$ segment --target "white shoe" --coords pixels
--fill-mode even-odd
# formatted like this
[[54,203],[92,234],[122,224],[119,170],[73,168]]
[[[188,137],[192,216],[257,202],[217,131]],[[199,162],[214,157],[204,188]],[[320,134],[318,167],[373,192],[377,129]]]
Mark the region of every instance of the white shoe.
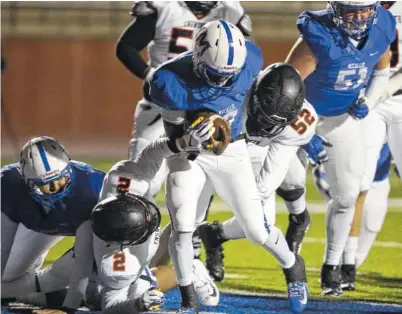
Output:
[[213,280],[210,276],[204,264],[198,259],[194,259],[193,263],[194,285],[200,305],[209,306],[217,306],[219,302],[219,295],[220,297],[219,291]]

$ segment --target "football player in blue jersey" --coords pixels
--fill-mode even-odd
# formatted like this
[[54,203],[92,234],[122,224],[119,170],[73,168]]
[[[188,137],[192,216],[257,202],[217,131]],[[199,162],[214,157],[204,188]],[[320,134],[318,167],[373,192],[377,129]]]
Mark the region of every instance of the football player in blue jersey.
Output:
[[63,304],[64,309],[77,309],[85,292],[86,280],[85,274],[92,269],[93,260],[92,253],[92,241],[88,241],[92,232],[89,221],[92,209],[96,205],[104,177],[104,173],[84,163],[71,160],[66,150],[55,138],[41,136],[32,139],[26,143],[22,149],[18,163],[7,165],[1,169],[1,248],[2,298],[14,298],[23,296],[29,292],[46,292],[47,282],[35,281],[34,273],[39,270],[49,249],[65,236],[76,236],[74,248],[69,254],[75,254],[73,269],[71,273],[66,274],[69,279],[69,288]]
[[314,107],[320,117],[317,129],[317,134],[325,137],[333,146],[327,148],[328,160],[325,164],[325,169],[328,175],[333,202],[329,203],[327,223],[327,241],[325,258],[321,273],[321,283],[324,295],[342,295],[339,264],[347,240],[354,215],[354,204],[362,204],[369,185],[364,179],[365,163],[365,141],[363,120],[377,103],[388,83],[390,70],[390,45],[395,37],[395,18],[376,1],[330,1],[327,10],[303,12],[298,18],[297,26],[301,34],[286,61],[296,67],[304,79],[306,90],[306,98]]
[[[198,199],[204,188],[212,185],[219,196],[230,206],[249,240],[262,246],[276,257],[283,269],[288,287],[288,294],[291,307],[294,312],[300,312],[306,307],[308,295],[303,259],[291,252],[281,231],[265,222],[264,215],[252,167],[243,134],[243,104],[247,93],[260,70],[263,62],[260,49],[250,41],[246,41],[238,28],[227,21],[220,20],[208,23],[202,27],[197,35],[193,51],[184,53],[160,66],[150,79],[150,96],[154,102],[160,106],[166,132],[170,139],[180,138],[187,125],[192,123],[191,116],[198,112],[213,111],[228,121],[231,129],[231,142],[219,157],[207,149],[203,149],[190,153],[181,153],[179,146],[175,154],[166,161],[170,170],[166,184],[166,197],[172,223],[172,233],[169,243],[170,256],[174,264],[182,298],[180,311],[191,313],[198,312],[197,299],[192,282],[192,264],[193,252],[191,239],[197,222],[203,221],[205,207],[197,208]],[[196,124],[193,128],[209,134],[215,132],[211,117]],[[190,137],[184,144],[190,144],[198,139]]]

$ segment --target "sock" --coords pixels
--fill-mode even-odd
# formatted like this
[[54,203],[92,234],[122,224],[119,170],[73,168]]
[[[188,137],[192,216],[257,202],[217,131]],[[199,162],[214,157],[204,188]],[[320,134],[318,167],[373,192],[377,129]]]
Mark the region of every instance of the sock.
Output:
[[350,236],[349,236],[347,240],[343,254],[343,265],[353,265],[355,264],[356,250],[357,252],[359,238],[358,237]]
[[274,226],[269,226],[270,232],[269,236],[267,240],[264,244],[263,247],[271,253],[277,260],[282,267],[287,269],[293,266],[295,262],[295,255],[291,252],[285,239],[282,232],[278,228]]
[[194,254],[192,242],[192,232],[180,232],[171,230],[173,231],[169,240],[169,251],[171,259],[175,268],[177,281],[180,286],[187,286],[192,284],[193,274],[193,260]]
[[326,229],[327,233],[327,241],[325,259],[325,264],[332,265],[339,265],[341,260],[342,254],[346,244],[349,234],[351,226],[353,220],[354,212],[353,208],[341,208],[336,201],[332,201],[329,205],[327,219],[327,225]]

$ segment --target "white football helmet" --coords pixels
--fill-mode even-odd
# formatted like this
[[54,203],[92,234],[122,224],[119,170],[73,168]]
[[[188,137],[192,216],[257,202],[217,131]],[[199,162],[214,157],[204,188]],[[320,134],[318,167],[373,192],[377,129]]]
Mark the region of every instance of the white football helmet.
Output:
[[58,141],[53,138],[44,136],[40,136],[32,139],[25,144],[22,149],[19,160],[23,178],[28,185],[32,196],[35,200],[43,206],[50,208],[54,207],[56,201],[59,201],[70,193],[73,179],[73,173],[70,164],[70,158],[66,150]]
[[223,20],[209,22],[204,25],[197,34],[193,50],[193,62],[195,71],[201,78],[205,79],[207,83],[213,87],[221,87],[230,85],[228,80],[233,80],[240,72],[245,62],[247,54],[244,37],[240,30],[234,25]]
[[367,36],[375,20],[380,2],[378,1],[329,1],[330,9],[333,13],[333,19],[335,24],[348,36],[358,41]]

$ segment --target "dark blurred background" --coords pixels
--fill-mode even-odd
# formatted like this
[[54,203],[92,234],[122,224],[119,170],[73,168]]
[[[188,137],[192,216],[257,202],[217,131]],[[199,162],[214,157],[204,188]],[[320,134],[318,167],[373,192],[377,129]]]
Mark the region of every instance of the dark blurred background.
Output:
[[[133,2],[113,1],[40,2],[32,1],[1,2],[2,67],[2,78],[1,153],[2,159],[16,158],[22,145],[32,136],[47,135],[55,137],[62,141],[75,158],[125,158],[132,125],[132,117],[136,103],[141,97],[142,82],[129,73],[115,56],[115,42],[132,17],[128,14]],[[266,65],[278,61],[283,61],[298,35],[295,25],[296,17],[305,9],[323,9],[326,2],[257,2],[242,2],[253,23],[253,38],[262,48]],[[7,70],[3,71],[4,59]]]

